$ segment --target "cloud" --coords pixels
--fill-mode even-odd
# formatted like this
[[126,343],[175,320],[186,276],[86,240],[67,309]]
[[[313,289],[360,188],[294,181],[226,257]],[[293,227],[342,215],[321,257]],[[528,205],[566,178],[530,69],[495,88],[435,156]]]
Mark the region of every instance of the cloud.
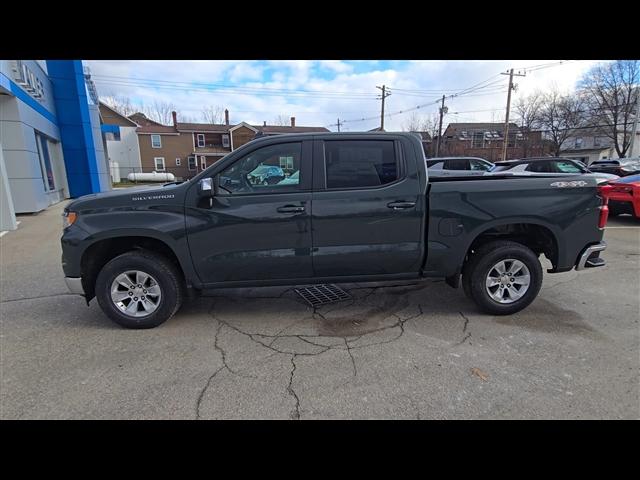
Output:
[[[278,60],[274,61],[84,61],[91,67],[100,95],[127,95],[135,102],[152,103],[154,99],[174,103],[181,114],[199,119],[203,105],[218,105],[229,109],[232,122],[246,121],[252,123],[270,122],[278,115],[295,116],[298,125],[332,126],[339,117],[347,131],[367,130],[379,125],[380,103],[376,86],[387,85],[392,95],[386,99],[386,130],[400,130],[412,113],[427,115],[437,112],[443,94],[448,96],[482,82],[490,86],[462,96],[445,99],[450,113],[445,116],[444,124],[456,121],[502,121],[505,109],[507,76],[499,74],[510,68],[527,68],[555,61],[400,61]],[[589,61],[572,61],[561,65],[554,65],[527,73],[526,77],[517,77],[518,88],[515,98],[538,89],[546,89],[555,83],[561,90],[572,91],[582,75],[597,62]],[[375,117],[364,121],[359,119]]]
[[320,67],[339,73],[345,73],[354,71],[354,66],[343,61],[337,60],[323,60],[319,62]]

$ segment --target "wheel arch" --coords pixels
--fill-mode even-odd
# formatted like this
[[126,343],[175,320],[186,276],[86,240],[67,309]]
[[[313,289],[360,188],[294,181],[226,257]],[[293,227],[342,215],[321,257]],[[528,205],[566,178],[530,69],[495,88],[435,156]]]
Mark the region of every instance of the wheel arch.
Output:
[[95,283],[100,270],[112,259],[126,252],[138,250],[146,250],[162,256],[171,262],[182,276],[182,281],[186,280],[186,272],[177,254],[167,241],[156,236],[140,235],[115,235],[96,239],[85,248],[81,256],[80,264],[82,284],[87,302],[95,297]]
[[504,219],[483,225],[470,235],[465,249],[464,263],[466,263],[475,250],[488,242],[498,240],[510,240],[521,244],[529,248],[537,254],[544,254],[551,262],[556,269],[563,245],[559,241],[560,236],[557,228],[537,218],[513,219]]

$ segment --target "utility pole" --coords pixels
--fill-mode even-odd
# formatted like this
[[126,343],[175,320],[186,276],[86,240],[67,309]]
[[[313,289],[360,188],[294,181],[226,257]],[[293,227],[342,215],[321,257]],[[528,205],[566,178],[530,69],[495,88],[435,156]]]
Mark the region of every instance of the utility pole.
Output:
[[448,108],[444,106],[445,99],[445,95],[443,95],[442,98],[442,103],[438,113],[440,113],[439,120],[438,137],[436,147],[435,157],[438,157],[440,151],[442,131],[443,115],[448,112]]
[[337,120],[337,124],[338,132],[340,132],[340,127],[341,123],[339,117]]
[[633,126],[629,149],[629,156],[633,158],[633,150],[635,139],[637,135],[638,127],[638,123],[640,115],[640,88],[636,88],[636,113]]
[[386,89],[386,85],[381,86],[383,87],[376,86],[376,88],[380,89],[382,92],[381,96],[377,97],[382,100],[381,101],[381,115],[380,130],[384,130],[384,116],[385,102],[385,98],[391,95],[391,93]]
[[[504,134],[503,148],[502,157],[502,161],[505,161],[506,159],[508,141],[509,125],[509,118],[511,97],[511,93],[512,89],[515,89],[513,83],[513,79],[514,73],[513,69],[510,69],[509,73],[503,72],[502,75],[509,75],[509,79],[508,94],[506,112]],[[517,73],[516,76],[520,76],[524,77],[526,74]]]

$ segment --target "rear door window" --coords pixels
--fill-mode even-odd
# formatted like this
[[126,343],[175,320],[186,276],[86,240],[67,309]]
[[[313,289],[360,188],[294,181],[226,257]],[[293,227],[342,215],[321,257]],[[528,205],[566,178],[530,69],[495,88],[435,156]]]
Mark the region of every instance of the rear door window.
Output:
[[379,141],[361,140],[339,140],[335,141],[325,141],[325,161],[326,189],[340,189],[376,187],[395,182],[399,177],[399,166],[395,153],[394,142],[383,140]]
[[527,166],[526,171],[538,173],[555,173],[549,161],[537,161],[531,163]]
[[578,166],[571,162],[565,161],[557,161],[559,162],[555,162],[556,171],[562,173],[582,173],[582,171]]
[[445,162],[444,169],[447,170],[470,170],[469,160],[463,159],[450,159]]

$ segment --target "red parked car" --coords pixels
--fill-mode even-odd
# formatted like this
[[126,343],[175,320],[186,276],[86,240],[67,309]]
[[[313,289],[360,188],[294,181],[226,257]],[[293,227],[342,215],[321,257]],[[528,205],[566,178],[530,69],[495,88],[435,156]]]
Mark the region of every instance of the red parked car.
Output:
[[637,219],[640,219],[640,174],[628,176],[609,182],[607,186],[601,187],[600,191],[603,196],[608,199],[608,204],[609,214],[613,216],[628,213],[632,215]]

